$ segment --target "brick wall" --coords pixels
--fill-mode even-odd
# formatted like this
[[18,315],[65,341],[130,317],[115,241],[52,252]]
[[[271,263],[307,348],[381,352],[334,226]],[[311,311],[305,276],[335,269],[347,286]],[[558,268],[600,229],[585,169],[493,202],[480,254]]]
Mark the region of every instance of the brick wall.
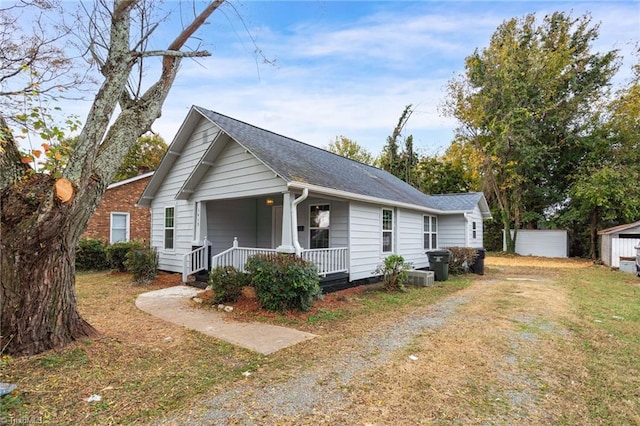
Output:
[[110,234],[110,224],[111,212],[128,212],[130,217],[130,240],[136,240],[148,242],[150,238],[150,209],[145,207],[139,207],[135,205],[152,176],[149,176],[144,178],[109,189],[108,188],[96,211],[90,220],[85,231],[82,236],[84,238],[94,238],[109,242]]

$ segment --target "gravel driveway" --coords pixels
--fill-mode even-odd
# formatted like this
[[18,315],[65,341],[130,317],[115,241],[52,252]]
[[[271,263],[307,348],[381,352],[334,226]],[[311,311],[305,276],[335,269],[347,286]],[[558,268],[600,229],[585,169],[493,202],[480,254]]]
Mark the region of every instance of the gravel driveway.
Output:
[[294,378],[276,383],[252,381],[249,389],[246,383],[238,383],[222,393],[204,399],[195,404],[191,412],[176,414],[161,420],[156,424],[177,425],[219,425],[224,424],[259,425],[289,423],[298,423],[294,420],[313,415],[316,425],[319,418],[328,417],[340,411],[344,422],[349,414],[341,411],[348,401],[345,389],[356,382],[364,380],[365,373],[387,362],[395,351],[408,345],[414,337],[427,329],[438,329],[453,315],[458,307],[469,302],[468,297],[457,294],[431,306],[427,312],[406,317],[391,326],[375,329],[367,335],[361,336],[349,345],[349,350],[338,353],[331,359],[324,360],[322,363],[304,371]]

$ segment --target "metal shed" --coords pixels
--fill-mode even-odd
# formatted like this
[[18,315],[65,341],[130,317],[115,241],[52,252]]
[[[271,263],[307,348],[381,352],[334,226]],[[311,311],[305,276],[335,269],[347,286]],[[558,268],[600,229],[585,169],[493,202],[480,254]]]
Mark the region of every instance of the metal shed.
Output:
[[632,223],[621,225],[602,230],[597,233],[600,235],[601,259],[605,265],[613,267],[620,267],[620,257],[635,258],[636,254],[635,247],[640,246],[640,221]]

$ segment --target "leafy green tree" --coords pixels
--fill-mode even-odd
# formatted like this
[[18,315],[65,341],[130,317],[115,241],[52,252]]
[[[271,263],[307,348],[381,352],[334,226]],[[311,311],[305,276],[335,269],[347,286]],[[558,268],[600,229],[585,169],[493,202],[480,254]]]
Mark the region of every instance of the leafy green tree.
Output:
[[143,170],[148,171],[156,170],[162,159],[167,149],[167,145],[161,136],[152,133],[148,133],[137,139],[136,143],[127,154],[122,165],[114,177],[114,182],[119,181],[136,176]]
[[[482,156],[481,172],[485,187],[498,207],[499,216],[506,234],[508,251],[514,252],[518,229],[524,224],[533,225],[545,215],[546,209],[566,199],[571,182],[571,177],[588,148],[584,143],[584,133],[594,112],[592,106],[605,94],[611,78],[618,68],[616,52],[592,53],[591,46],[598,36],[598,25],[592,26],[589,15],[574,19],[563,13],[557,12],[544,17],[540,25],[536,25],[535,15],[528,15],[521,19],[512,19],[501,24],[493,35],[488,47],[466,58],[464,75],[450,81],[446,111],[459,120],[458,137],[473,144]],[[509,228],[514,228],[517,232],[511,237]]]
[[335,140],[328,145],[327,150],[331,152],[342,156],[365,164],[372,165],[374,164],[375,159],[371,153],[365,148],[361,146],[356,142],[342,135],[336,136]]
[[455,140],[447,149],[444,155],[428,156],[421,157],[414,169],[414,175],[421,191],[433,194],[456,193],[481,190],[480,173],[480,158],[474,146],[470,143]]
[[592,148],[583,158],[575,173],[569,194],[569,202],[558,214],[559,222],[589,229],[589,250],[582,250],[594,260],[598,257],[597,246],[598,230],[603,228],[637,220],[640,216],[640,64],[635,64],[635,76],[627,86],[618,91],[617,96],[604,109],[602,117],[597,117],[596,123],[587,140]]

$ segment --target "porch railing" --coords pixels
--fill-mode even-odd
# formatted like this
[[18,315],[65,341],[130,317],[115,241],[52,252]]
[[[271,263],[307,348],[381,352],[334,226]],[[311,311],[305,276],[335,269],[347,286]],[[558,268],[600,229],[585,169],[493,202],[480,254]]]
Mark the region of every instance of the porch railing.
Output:
[[[317,266],[319,275],[324,276],[334,273],[343,272],[348,272],[348,248],[343,247],[341,248],[313,249],[303,250],[301,257],[307,261],[314,263]],[[241,272],[246,272],[245,267],[247,261],[252,255],[260,254],[275,253],[276,249],[270,249],[239,247],[237,239],[234,238],[233,246],[229,249],[222,252],[212,257],[211,266],[213,268],[220,266],[232,266]]]
[[334,273],[344,272],[348,272],[348,250],[345,246],[340,248],[310,249],[302,250],[301,257],[305,260],[315,264],[318,269],[319,275],[324,276]]
[[183,256],[183,282],[188,282],[188,276],[201,271],[208,270],[208,262],[209,248],[212,244],[205,238],[203,242],[203,246],[195,249]]
[[247,260],[252,256],[259,254],[275,253],[275,249],[252,248],[240,247],[239,248],[237,238],[234,238],[233,245],[232,247],[212,257],[211,267],[214,268],[220,266],[233,266],[237,271],[246,272],[245,267]]

